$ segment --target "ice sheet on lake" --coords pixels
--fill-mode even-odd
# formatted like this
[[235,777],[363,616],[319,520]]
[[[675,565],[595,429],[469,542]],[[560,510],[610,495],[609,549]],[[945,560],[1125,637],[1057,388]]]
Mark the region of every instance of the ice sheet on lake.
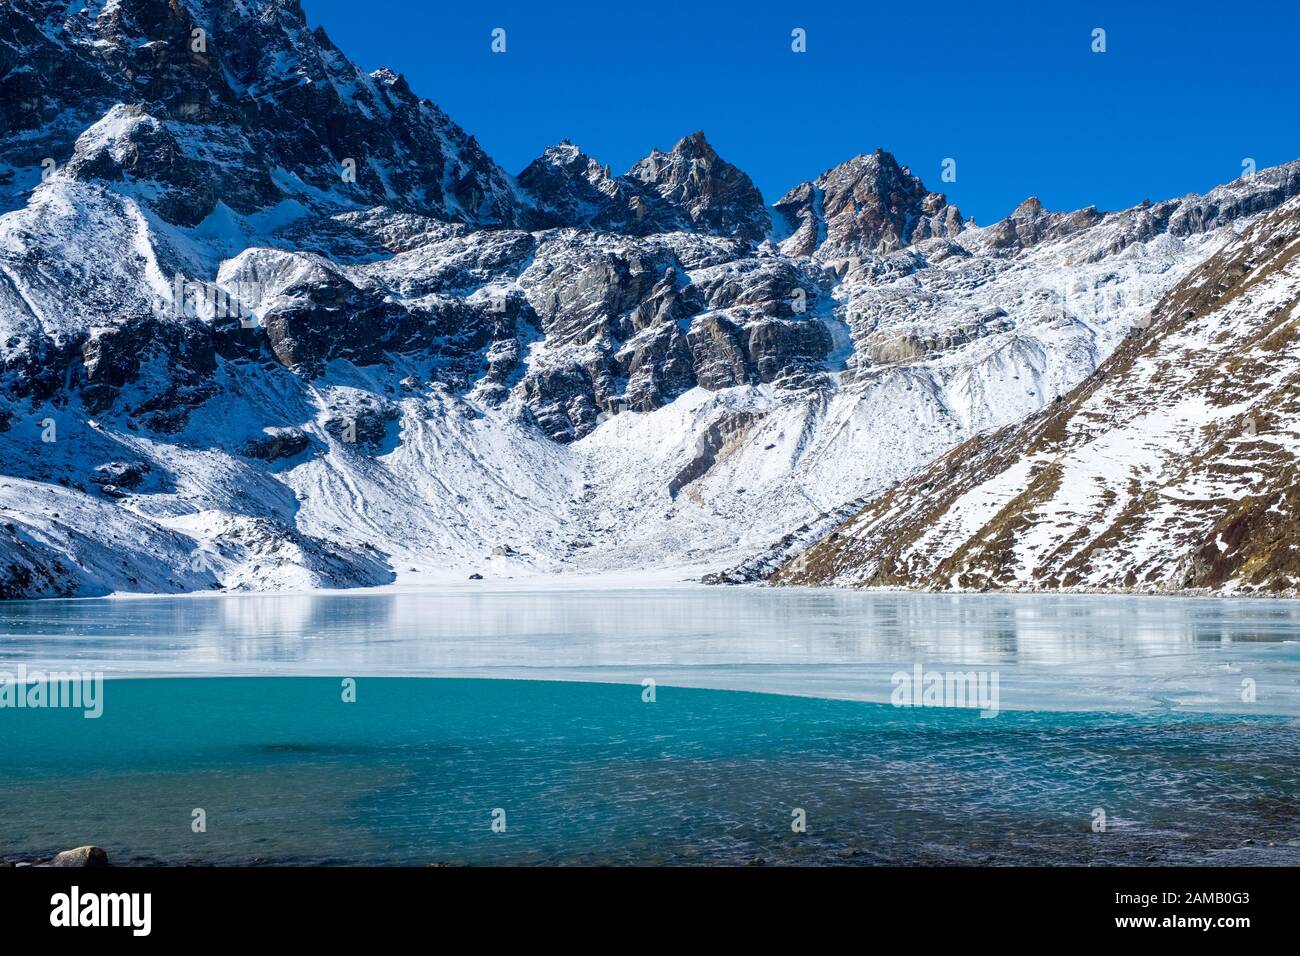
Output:
[[337,592],[302,595],[237,595],[23,602],[0,605],[0,667],[101,669],[109,676],[210,675],[469,676],[608,681],[756,691],[889,702],[895,674],[920,664],[928,672],[996,672],[1002,709],[1133,710],[1165,708],[1300,716],[1300,602],[1104,596],[955,595],[683,586],[647,589],[485,590],[462,588],[420,592]]

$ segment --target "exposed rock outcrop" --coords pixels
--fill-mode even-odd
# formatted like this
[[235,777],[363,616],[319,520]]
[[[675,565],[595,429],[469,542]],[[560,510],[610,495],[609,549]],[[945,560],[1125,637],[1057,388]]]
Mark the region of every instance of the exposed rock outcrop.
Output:
[[107,853],[102,848],[91,845],[86,845],[58,853],[47,866],[62,868],[88,868],[105,867],[109,865]]
[[861,155],[826,172],[813,181],[795,187],[774,205],[790,234],[781,247],[788,255],[833,258],[891,251],[925,239],[956,236],[965,222],[956,206],[948,204],[943,194],[927,191],[922,182],[888,152],[879,149],[869,155]]

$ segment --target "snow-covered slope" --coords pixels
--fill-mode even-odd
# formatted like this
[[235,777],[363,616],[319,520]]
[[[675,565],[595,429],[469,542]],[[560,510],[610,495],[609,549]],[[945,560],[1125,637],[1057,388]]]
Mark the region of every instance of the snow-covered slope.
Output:
[[548,150],[515,178],[499,168],[462,129],[390,71],[363,74],[288,0],[112,0],[93,3],[17,0],[0,10],[0,321],[0,596],[171,590],[350,586],[451,576],[674,569],[693,575],[738,566],[747,577],[813,541],[850,512],[972,436],[1025,418],[1084,381],[1164,295],[1268,211],[1300,192],[1300,162],[1266,171],[1210,192],[1117,212],[1051,213],[1031,198],[1001,222],[978,229],[886,152],[857,157],[798,187],[769,210],[750,180],[695,132],[617,176],[567,142]]
[[808,550],[793,557],[773,575],[778,582],[974,589],[1210,589],[1234,593],[1297,593],[1300,585],[1300,199],[1293,199],[1247,226],[1175,286],[1093,377],[1069,394],[1022,422],[975,438],[875,500]]

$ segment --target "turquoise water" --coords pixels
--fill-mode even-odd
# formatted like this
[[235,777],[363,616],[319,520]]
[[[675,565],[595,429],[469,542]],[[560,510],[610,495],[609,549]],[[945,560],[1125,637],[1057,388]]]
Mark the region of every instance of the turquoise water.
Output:
[[[123,679],[106,683],[103,717],[87,721],[78,711],[0,709],[0,857],[37,857],[89,841],[103,845],[115,862],[226,863],[744,863],[759,858],[771,863],[1300,863],[1300,731],[1292,717],[1151,713],[1005,712],[988,721],[966,711],[659,686],[654,703],[643,702],[640,685],[501,680],[360,678],[355,703],[344,703],[337,677]],[[207,833],[191,832],[193,809],[206,810]],[[806,811],[807,833],[791,832],[793,809]],[[1096,807],[1107,811],[1107,832],[1091,831]],[[493,808],[505,810],[505,832],[492,832]]]
[[[701,588],[527,590],[518,588],[0,603],[0,670],[91,670],[106,672],[104,716],[86,721],[78,711],[0,709],[0,857],[29,859],[88,842],[101,843],[119,862],[230,863],[747,863],[1300,863],[1300,602],[1069,596],[887,594],[795,589]],[[893,673],[919,666],[997,674],[1001,712],[982,720],[975,710],[889,707]],[[341,676],[359,680],[357,703],[341,701]],[[794,809],[806,811],[807,832],[791,832]],[[641,702],[644,679],[658,683],[655,703]],[[206,810],[206,833],[190,829],[195,808]],[[492,831],[494,808],[505,810],[506,832]],[[1091,830],[1098,809],[1106,813],[1106,832]]]

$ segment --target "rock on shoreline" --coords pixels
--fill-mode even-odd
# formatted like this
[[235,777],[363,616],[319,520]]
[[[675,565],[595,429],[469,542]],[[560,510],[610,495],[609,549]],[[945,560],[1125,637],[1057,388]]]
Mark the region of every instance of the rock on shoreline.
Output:
[[84,845],[57,853],[53,858],[47,861],[41,858],[33,860],[0,860],[0,866],[21,867],[93,868],[106,867],[110,866],[106,851],[96,845]]

